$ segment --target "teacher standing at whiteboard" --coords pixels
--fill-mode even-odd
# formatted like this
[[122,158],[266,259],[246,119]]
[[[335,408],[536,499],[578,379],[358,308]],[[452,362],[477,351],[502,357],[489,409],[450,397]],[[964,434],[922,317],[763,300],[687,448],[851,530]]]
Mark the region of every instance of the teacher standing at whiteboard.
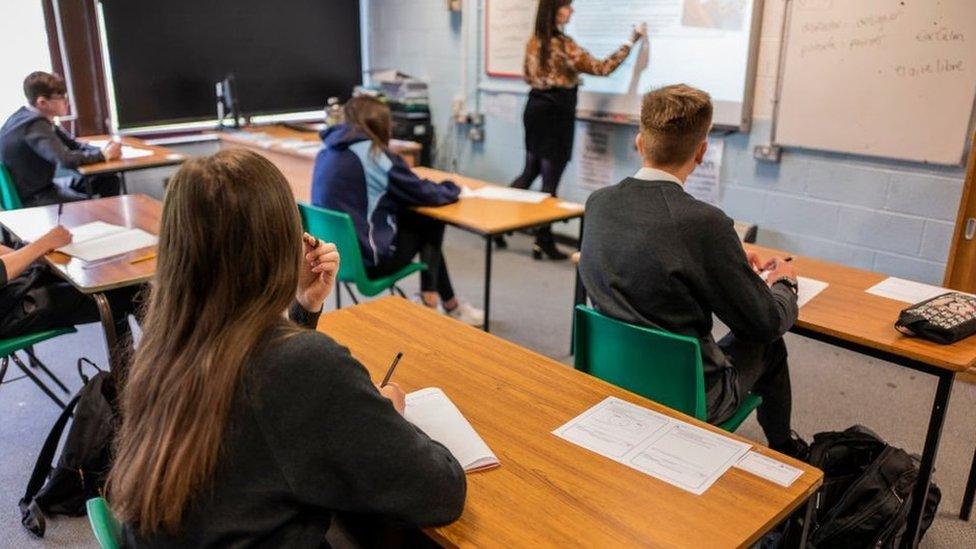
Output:
[[[561,30],[573,15],[572,0],[539,0],[534,34],[527,43],[524,65],[524,78],[531,87],[523,118],[525,129],[526,157],[524,171],[511,185],[516,188],[528,188],[538,176],[542,175],[542,191],[555,196],[563,172],[572,155],[579,80],[580,73],[605,76],[617,69],[629,54],[634,44],[646,35],[646,24],[633,30],[630,40],[604,60],[596,59]],[[555,261],[568,258],[555,245],[550,225],[539,229],[533,249],[533,257],[540,260],[543,255]],[[501,247],[506,247],[505,239],[498,237],[495,242]]]

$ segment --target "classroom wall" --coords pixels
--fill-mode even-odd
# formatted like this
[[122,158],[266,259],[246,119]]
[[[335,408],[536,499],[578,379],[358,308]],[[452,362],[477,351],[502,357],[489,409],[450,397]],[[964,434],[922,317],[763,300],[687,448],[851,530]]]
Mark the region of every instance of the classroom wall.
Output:
[[[761,164],[752,158],[752,146],[768,141],[785,1],[766,0],[759,60],[752,132],[727,136],[722,171],[721,207],[733,218],[760,224],[759,243],[855,266],[931,283],[941,283],[965,171],[960,167],[941,167],[839,154],[785,150],[781,164]],[[444,0],[363,0],[367,2],[365,27],[370,68],[396,68],[429,81],[438,140],[437,166],[498,182],[508,182],[519,174],[523,157],[521,116],[526,86],[515,80],[486,78],[482,67],[481,0],[465,0],[463,17],[447,11]],[[466,107],[486,113],[485,142],[472,144],[451,121],[451,105],[457,95],[466,98]],[[616,179],[632,174],[641,165],[632,144],[636,128],[617,125],[612,133]],[[576,185],[576,165],[569,165],[560,194],[569,199],[583,201],[590,191]]]

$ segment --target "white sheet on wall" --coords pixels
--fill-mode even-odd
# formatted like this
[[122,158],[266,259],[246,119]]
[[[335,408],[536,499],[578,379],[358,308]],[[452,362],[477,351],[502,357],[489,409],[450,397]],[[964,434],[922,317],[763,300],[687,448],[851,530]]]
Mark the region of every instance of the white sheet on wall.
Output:
[[614,176],[615,160],[612,148],[613,127],[607,124],[587,123],[582,126],[582,138],[577,148],[577,182],[579,186],[592,190],[601,188],[616,182]]
[[719,205],[721,167],[724,154],[724,139],[710,139],[707,151],[703,161],[688,178],[685,185],[685,190],[695,198],[712,205]]

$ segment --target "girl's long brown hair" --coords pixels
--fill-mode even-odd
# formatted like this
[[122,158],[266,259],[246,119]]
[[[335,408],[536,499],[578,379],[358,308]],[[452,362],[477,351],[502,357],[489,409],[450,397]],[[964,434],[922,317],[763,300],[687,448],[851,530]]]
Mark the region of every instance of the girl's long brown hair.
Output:
[[228,150],[209,157],[188,161],[171,180],[163,206],[156,272],[143,325],[144,337],[133,359],[121,396],[121,424],[116,441],[116,453],[108,484],[110,502],[118,517],[145,535],[158,532],[177,533],[189,501],[205,488],[217,464],[230,410],[248,359],[279,323],[284,323],[282,314],[295,295],[302,252],[301,223],[291,190],[281,173],[264,157],[242,150]]
[[559,9],[570,4],[573,0],[540,0],[537,11],[535,23],[535,36],[539,43],[540,63],[540,67],[545,68],[549,66],[549,57],[551,49],[551,42],[553,37],[561,36],[563,32],[557,27],[556,18]]
[[367,96],[359,96],[351,99],[344,105],[344,115],[346,123],[360,130],[369,138],[372,143],[371,151],[375,154],[381,151],[387,151],[392,134],[392,119],[389,107],[378,99]]

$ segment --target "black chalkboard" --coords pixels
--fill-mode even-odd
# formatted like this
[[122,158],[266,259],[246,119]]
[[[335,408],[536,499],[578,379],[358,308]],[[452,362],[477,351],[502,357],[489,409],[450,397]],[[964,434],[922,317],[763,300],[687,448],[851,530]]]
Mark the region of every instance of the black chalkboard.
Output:
[[305,111],[324,108],[328,97],[349,98],[353,87],[362,82],[359,0],[101,0],[119,127],[124,128],[214,119],[216,115],[214,84],[229,74],[235,75],[237,99],[242,113],[249,115]]

